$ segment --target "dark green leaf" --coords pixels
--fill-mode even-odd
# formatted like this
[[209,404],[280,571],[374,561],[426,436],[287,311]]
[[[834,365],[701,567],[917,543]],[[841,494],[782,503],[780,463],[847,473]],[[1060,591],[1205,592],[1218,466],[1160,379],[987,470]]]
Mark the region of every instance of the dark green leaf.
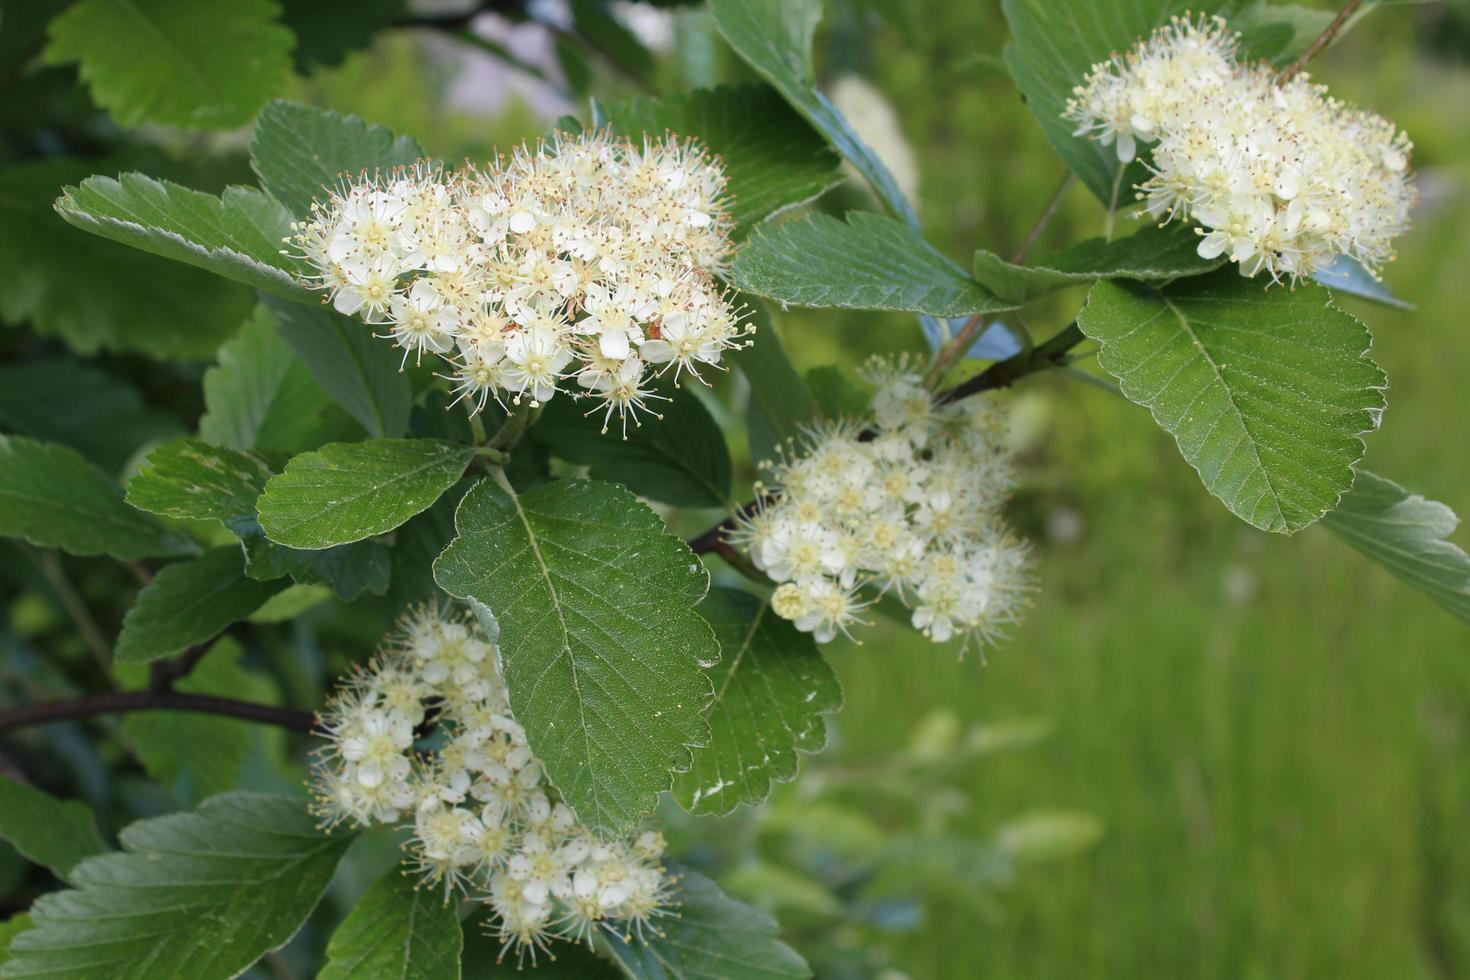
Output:
[[435,579],[446,592],[487,606],[500,623],[499,646],[513,710],[550,779],[582,821],[598,833],[622,832],[653,809],[658,793],[671,787],[670,771],[688,768],[691,746],[703,745],[710,731],[702,716],[713,692],[705,671],[719,661],[718,645],[708,624],[692,609],[708,589],[708,572],[682,541],[666,532],[657,516],[623,487],[595,481],[558,480],[521,495],[487,479],[468,492],[455,514],[458,537],[435,562]]
[[218,364],[205,372],[203,383],[206,411],[199,421],[200,437],[209,443],[239,450],[273,450],[294,453],[317,447],[325,440],[320,437],[331,428],[322,418],[332,400],[278,332],[274,316],[263,306],[258,306],[237,337],[219,349]]
[[839,181],[838,159],[822,137],[770,87],[750,85],[699,90],[661,98],[643,98],[604,107],[608,121],[616,130],[634,136],[644,132],[657,138],[668,132],[697,138],[724,161],[737,238],[747,233],[753,225],[786,209],[814,199]]
[[1352,490],[1342,498],[1337,509],[1323,517],[1323,524],[1360,552],[1383,565],[1398,579],[1421,591],[1458,618],[1470,623],[1470,555],[1447,539],[1459,524],[1459,519],[1447,505],[1414,494],[1397,483],[1364,470],[1358,470]]
[[[1233,29],[1242,32],[1241,45],[1252,59],[1267,59],[1278,67],[1284,67],[1297,59],[1323,32],[1338,13],[1332,9],[1315,9],[1297,4],[1270,3],[1265,0],[1238,0],[1223,11]],[[1357,22],[1378,4],[1370,1],[1356,11],[1340,29],[1333,42],[1341,39]]]
[[605,0],[570,0],[575,33],[586,40],[590,46],[620,70],[636,79],[650,79],[654,71],[654,58],[633,33],[606,9]]
[[0,969],[9,959],[8,948],[12,940],[21,933],[33,928],[33,923],[28,913],[17,913],[0,923]]
[[296,302],[313,304],[319,297],[295,280],[290,270],[295,264],[280,254],[291,217],[282,205],[255,188],[229,187],[218,197],[139,174],[124,174],[116,179],[97,175],[64,190],[53,206],[65,221],[81,229],[206,270]]
[[846,222],[820,214],[759,229],[738,255],[732,269],[732,280],[740,288],[790,305],[902,311],[947,317],[998,312],[1016,308],[970,278],[966,272],[923,240],[917,231],[893,219],[869,212],[850,212]]
[[248,616],[283,587],[285,583],[252,581],[243,574],[244,558],[239,548],[232,545],[212,549],[198,558],[165,566],[140,592],[134,605],[126,614],[114,654],[119,663],[143,663],[181,652],[192,645],[208,641],[227,626]]
[[412,406],[412,389],[408,376],[401,371],[400,355],[394,353],[396,347],[372,337],[372,328],[318,304],[310,306],[298,305],[267,297],[266,304],[277,317],[280,332],[301,357],[317,382],[373,436],[392,439],[405,433]]
[[1176,224],[1166,227],[1148,226],[1129,236],[1110,242],[1102,238],[1087,239],[1030,266],[1013,264],[988,251],[977,250],[974,260],[974,277],[1001,298],[1019,303],[1073,285],[1103,279],[1124,278],[1148,281],[1164,281],[1205,273],[1221,265],[1222,259],[1204,260],[1197,253],[1199,238],[1193,230]]
[[652,936],[648,942],[627,941],[615,936],[607,937],[611,954],[630,976],[646,980],[753,980],[810,977],[812,972],[803,959],[779,938],[779,926],[770,915],[729,898],[707,877],[682,868],[677,873],[678,887],[674,898],[679,914],[662,924],[661,935]]
[[[148,775],[169,787],[176,799],[191,805],[238,786],[248,755],[265,734],[260,727],[246,721],[190,712],[158,711],[130,713],[123,720],[123,732]],[[268,677],[242,668],[238,662],[244,650],[227,636],[217,641],[191,672],[174,686],[180,692],[233,698],[268,704],[278,701],[278,690]]]
[[823,417],[831,420],[865,417],[870,411],[871,397],[856,387],[838,365],[823,365],[807,371],[804,378],[806,386],[818,403]]
[[1338,257],[1332,264],[1321,268],[1312,276],[1315,281],[1332,289],[1335,294],[1344,294],[1377,303],[1398,310],[1414,310],[1414,306],[1395,295],[1384,282],[1375,278],[1359,263],[1348,255]]
[[432,439],[381,440],[332,444],[291,459],[283,473],[272,478],[258,504],[260,522],[271,541],[297,548],[324,548],[352,542],[390,531],[424,510],[460,479],[474,456],[474,448]]
[[440,889],[418,887],[417,879],[393,868],[370,887],[332,936],[327,949],[327,963],[317,980],[456,980],[462,975],[460,962],[463,939],[456,903],[448,901]]
[[40,547],[58,548],[76,555],[105,555],[125,559],[188,554],[192,546],[125,502],[122,487],[72,449],[16,436],[0,436],[0,536],[18,537]]
[[[0,171],[0,263],[8,272],[0,281],[0,318],[14,325],[29,323],[37,333],[61,337],[72,349],[88,355],[100,349],[140,351],[159,358],[206,359],[245,316],[254,300],[248,290],[219,278],[71,228],[56,220],[53,202],[64,185],[84,179],[93,169],[83,161],[62,158],[36,161]],[[85,270],[85,287],[79,286],[77,270]]]
[[471,482],[466,480],[449,491],[429,509],[409,521],[396,532],[391,558],[392,571],[388,599],[390,608],[397,611],[411,604],[428,600],[439,593],[433,575],[433,562],[455,537],[454,512]]
[[[626,980],[627,975],[611,961],[600,957],[580,943],[559,942],[552,947],[556,959],[539,957],[534,968],[535,980]],[[474,980],[487,977],[511,976],[519,967],[507,962],[497,930],[492,922],[486,921],[477,927],[467,922],[463,960],[463,975]]]
[[343,174],[387,172],[395,167],[410,165],[426,155],[412,137],[397,137],[386,127],[368,124],[360,118],[287,101],[275,100],[266,105],[257,121],[251,145],[251,164],[264,189],[300,218],[308,213],[313,199],[325,198],[324,187],[335,186]]
[[351,838],[349,834],[322,836],[298,799],[234,792],[207,800],[198,810],[137,822],[121,832],[124,852],[85,860],[74,872],[75,889],[43,895],[31,910],[36,927],[13,940],[5,977],[65,977],[69,980],[224,980],[238,975],[264,954],[287,943],[316,906]]
[[737,354],[736,363],[750,385],[748,425],[751,458],[757,462],[774,459],[777,447],[785,441],[798,436],[802,427],[822,418],[822,408],[791,363],[768,315],[762,315],[763,322],[755,343]]
[[770,611],[769,603],[738,589],[714,588],[699,608],[720,641],[721,663],[710,671],[716,698],[708,716],[712,735],[707,745],[695,750],[692,769],[675,777],[673,792],[676,800],[691,813],[729,814],[739,803],[756,804],[768,797],[773,783],[794,778],[799,764],[799,753],[818,753],[827,741],[825,714],[840,708],[842,695],[836,676],[819,653],[813,639]]
[[581,404],[566,398],[554,399],[547,404],[531,434],[561,459],[591,467],[591,477],[621,483],[643,496],[669,504],[698,507],[721,507],[729,505],[732,465],[724,435],[699,398],[686,387],[662,387],[672,401],[657,404],[663,419],[645,413],[640,424],[628,428],[625,440],[603,430],[602,412],[594,409],[590,419]]
[[284,85],[290,71],[291,32],[275,22],[279,9],[272,0],[82,0],[51,22],[45,57],[49,64],[79,62],[79,73],[90,88],[94,100],[125,128],[148,122],[191,128],[229,128],[247,123],[264,102]]
[[75,866],[87,857],[103,853],[108,849],[99,836],[93,812],[83,802],[59,800],[40,790],[0,775],[0,837],[7,841],[25,858],[48,868],[61,878],[68,879]]
[[1332,306],[1327,291],[1313,285],[1267,288],[1228,269],[1164,287],[1103,281],[1094,286],[1077,322],[1086,335],[1102,344],[1098,362],[1118,379],[1127,398],[1150,409],[1158,423],[1174,436],[1184,457],[1199,473],[1206,487],[1239,517],[1264,530],[1291,533],[1321,518],[1353,484],[1353,466],[1364,452],[1361,433],[1375,428],[1384,405],[1385,376],[1367,355],[1372,340],[1362,323]]
[[111,475],[121,470],[141,444],[177,434],[181,426],[171,417],[145,406],[135,387],[92,364],[64,356],[31,360],[0,367],[0,428],[41,441],[67,444]]
[[297,67],[304,73],[316,67],[331,67],[341,64],[349,52],[368,47],[378,31],[406,13],[406,0],[283,0],[281,20],[297,38],[295,57]]
[[337,598],[350,603],[365,593],[381,595],[388,590],[392,569],[391,549],[384,542],[369,540],[323,549],[294,549],[267,540],[257,524],[254,535],[243,538],[246,557],[245,575],[253,580],[270,581],[287,575],[296,583],[330,585]]
[[205,520],[216,519],[238,534],[241,526],[253,523],[256,501],[273,472],[271,465],[258,456],[186,439],[154,449],[128,485],[126,501],[139,509],[155,514],[184,519]]
[[910,226],[918,223],[913,207],[877,155],[863,143],[826,96],[815,89],[811,52],[814,33],[822,13],[822,0],[711,0],[710,7],[720,32],[739,55],[778,90],[789,103],[821,132],[870,184],[887,206]]

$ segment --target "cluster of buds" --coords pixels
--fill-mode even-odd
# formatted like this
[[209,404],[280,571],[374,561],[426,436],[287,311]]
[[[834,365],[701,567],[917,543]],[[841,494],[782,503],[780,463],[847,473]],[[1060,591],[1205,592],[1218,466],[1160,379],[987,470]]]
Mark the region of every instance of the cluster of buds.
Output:
[[593,944],[602,929],[642,939],[658,917],[669,914],[671,880],[660,863],[665,843],[655,831],[616,841],[601,840],[583,826],[547,782],[509,705],[494,643],[471,619],[433,605],[411,611],[370,664],[355,671],[332,696],[318,721],[329,742],[313,756],[314,811],[329,825],[409,824],[411,862],[426,881],[445,888],[446,901],[457,889],[484,900],[504,948],[532,960],[556,938]]
[[596,398],[604,408],[604,432],[615,410],[623,422],[649,406],[651,377],[671,370],[676,378],[715,365],[751,331],[718,281],[731,252],[723,165],[696,143],[671,138],[638,144],[598,131],[519,148],[506,160],[449,173],[431,164],[346,181],[287,238],[312,270],[306,284],[324,290],[339,313],[359,316],[418,359],[427,353],[444,357],[457,396],[478,412],[488,401],[541,404],[562,390]]
[[1136,189],[1154,221],[1176,218],[1195,223],[1201,238],[1198,253],[1207,259],[1225,255],[1248,277],[1265,270],[1273,279],[1308,277],[1347,254],[1372,272],[1393,257],[1392,240],[1405,231],[1415,196],[1409,165],[1412,145],[1390,121],[1332,98],[1303,73],[1284,79],[1264,64],[1241,63],[1237,51],[1239,39],[1221,19],[1179,17],[1125,54],[1095,66],[1068,102],[1064,116],[1078,124],[1076,132],[1115,147],[1120,162],[1133,161],[1140,144],[1152,144],[1149,179]]
[[813,425],[776,463],[767,463],[772,485],[762,487],[762,505],[742,519],[732,538],[777,585],[772,610],[824,643],[850,631],[873,594],[892,593],[911,610],[913,626],[938,643],[958,636],[990,643],[1003,627],[1017,620],[1028,590],[1025,548],[1006,531],[1000,512],[1013,483],[1004,437],[1005,413],[990,395],[938,405],[909,361],[870,361],[864,376],[876,388],[869,417]]

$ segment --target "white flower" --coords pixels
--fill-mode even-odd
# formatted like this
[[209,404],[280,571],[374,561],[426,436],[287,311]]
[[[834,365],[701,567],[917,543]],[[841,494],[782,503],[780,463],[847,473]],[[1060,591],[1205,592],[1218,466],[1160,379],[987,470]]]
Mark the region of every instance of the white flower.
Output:
[[1386,119],[1348,107],[1298,73],[1283,83],[1266,64],[1239,61],[1236,37],[1220,18],[1176,18],[1124,55],[1097,65],[1074,91],[1063,115],[1079,124],[1076,132],[1115,147],[1120,162],[1131,162],[1141,145],[1151,145],[1150,178],[1137,188],[1150,216],[1163,222],[1179,216],[1200,226],[1199,254],[1205,258],[1228,257],[1248,277],[1264,271],[1274,279],[1305,277],[1347,254],[1372,271],[1392,257],[1392,241],[1407,228],[1414,192],[1409,166],[1411,142]]

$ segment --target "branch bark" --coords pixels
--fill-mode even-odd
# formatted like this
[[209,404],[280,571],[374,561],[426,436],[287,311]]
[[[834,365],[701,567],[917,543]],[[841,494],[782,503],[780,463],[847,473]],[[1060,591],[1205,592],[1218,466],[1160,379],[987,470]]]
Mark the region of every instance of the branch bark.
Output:
[[145,691],[110,692],[20,706],[0,712],[0,732],[29,726],[84,719],[101,715],[161,710],[194,712],[229,717],[278,727],[302,734],[312,734],[316,725],[315,716],[309,712],[214,696],[169,691]]

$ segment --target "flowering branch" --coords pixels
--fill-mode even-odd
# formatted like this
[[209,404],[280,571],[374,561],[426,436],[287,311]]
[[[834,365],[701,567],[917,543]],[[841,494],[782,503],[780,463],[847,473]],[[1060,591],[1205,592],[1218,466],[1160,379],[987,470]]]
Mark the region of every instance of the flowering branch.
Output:
[[1349,0],[1323,31],[1302,54],[1298,59],[1277,75],[1276,85],[1283,85],[1299,72],[1315,57],[1330,44],[1347,24],[1362,5],[1363,0]]
[[102,715],[161,710],[182,711],[223,716],[270,725],[303,734],[311,733],[316,723],[314,715],[304,711],[209,695],[183,693],[170,690],[158,692],[152,690],[103,693],[26,705],[0,712],[0,732],[34,725],[76,720]]

